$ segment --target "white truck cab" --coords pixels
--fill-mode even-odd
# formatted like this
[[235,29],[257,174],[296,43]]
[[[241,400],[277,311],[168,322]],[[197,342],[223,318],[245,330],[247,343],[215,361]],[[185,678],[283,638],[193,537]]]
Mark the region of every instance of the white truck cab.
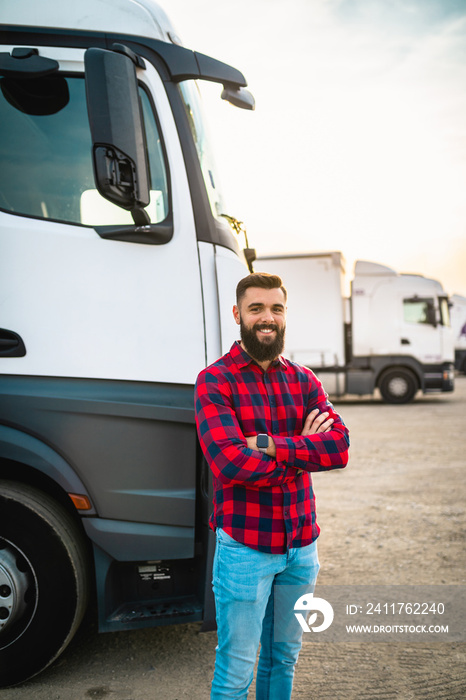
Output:
[[[413,398],[418,389],[428,392],[435,391],[451,391],[453,387],[453,339],[450,321],[448,296],[439,282],[421,275],[401,274],[386,266],[366,261],[358,261],[355,266],[351,297],[352,331],[352,361],[357,368],[369,363],[377,374],[376,384],[386,400],[394,402],[403,398]],[[384,366],[387,362],[400,367]]]
[[200,620],[209,625],[213,611],[209,572],[214,544],[207,523],[210,510],[209,472],[198,447],[194,421],[193,384],[199,371],[226,351],[237,336],[231,313],[236,282],[247,273],[253,252],[242,248],[228,221],[202,114],[197,79],[220,83],[223,99],[251,110],[255,104],[241,72],[208,56],[181,47],[165,12],[150,0],[2,1],[0,32],[0,472],[0,686],[13,685],[35,675],[59,655],[80,623],[94,579],[97,592],[100,631]]

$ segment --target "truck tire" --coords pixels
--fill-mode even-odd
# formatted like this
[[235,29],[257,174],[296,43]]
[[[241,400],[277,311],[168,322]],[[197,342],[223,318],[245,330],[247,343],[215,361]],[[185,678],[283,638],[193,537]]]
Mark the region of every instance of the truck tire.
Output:
[[78,628],[86,608],[89,588],[88,548],[78,525],[64,507],[48,495],[30,486],[10,481],[0,481],[0,687],[15,685],[32,677],[52,663],[65,648]]
[[407,403],[413,399],[419,387],[417,379],[413,372],[405,368],[391,368],[383,373],[378,383],[379,388],[383,399],[389,403],[398,404]]

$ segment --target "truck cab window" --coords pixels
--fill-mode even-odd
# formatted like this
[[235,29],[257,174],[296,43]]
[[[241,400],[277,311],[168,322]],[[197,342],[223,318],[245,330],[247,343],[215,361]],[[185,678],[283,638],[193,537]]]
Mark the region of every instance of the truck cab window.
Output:
[[[133,224],[131,214],[107,201],[98,193],[94,182],[91,150],[92,146],[88,121],[84,78],[80,76],[64,76],[60,75],[41,79],[15,80],[7,77],[0,80],[0,122],[2,126],[0,134],[0,208],[9,212],[58,221],[92,226],[104,225]],[[140,88],[144,116],[151,177],[151,201],[147,209],[152,222],[157,223],[165,219],[169,209],[167,174],[162,143],[149,99],[144,90]]]
[[204,116],[202,110],[198,86],[193,80],[181,82],[179,85],[180,92],[188,119],[189,124],[197,152],[201,169],[213,216],[219,218],[226,212],[217,171],[209,139]]
[[403,301],[404,321],[410,323],[436,325],[435,316],[435,307],[433,298],[426,298],[422,299],[418,298],[412,299],[404,299]]

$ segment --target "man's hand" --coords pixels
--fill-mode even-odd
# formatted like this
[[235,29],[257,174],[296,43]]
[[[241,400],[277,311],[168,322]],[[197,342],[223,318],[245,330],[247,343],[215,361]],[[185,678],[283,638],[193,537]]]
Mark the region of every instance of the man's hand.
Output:
[[306,418],[301,435],[305,436],[330,431],[334,421],[332,418],[328,418],[329,414],[330,413],[326,412],[319,414],[319,409],[315,409],[310,412]]

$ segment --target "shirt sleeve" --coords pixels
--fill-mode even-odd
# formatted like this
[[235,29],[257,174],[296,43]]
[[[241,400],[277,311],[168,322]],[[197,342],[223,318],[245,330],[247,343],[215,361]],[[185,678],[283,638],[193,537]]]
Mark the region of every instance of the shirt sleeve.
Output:
[[248,483],[257,487],[278,485],[296,479],[296,470],[284,464],[278,465],[276,460],[262,453],[248,448],[232,403],[232,396],[228,381],[205,369],[198,377],[195,388],[195,409],[197,430],[202,450],[215,477],[225,484],[241,484]]
[[273,436],[276,447],[276,462],[309,472],[325,471],[345,467],[348,461],[349,439],[349,432],[342,419],[329,401],[321,383],[313,373],[309,371],[309,377],[311,384],[306,416],[317,407],[320,413],[329,412],[329,418],[333,418],[334,422],[330,431],[306,436],[298,435],[290,437]]

